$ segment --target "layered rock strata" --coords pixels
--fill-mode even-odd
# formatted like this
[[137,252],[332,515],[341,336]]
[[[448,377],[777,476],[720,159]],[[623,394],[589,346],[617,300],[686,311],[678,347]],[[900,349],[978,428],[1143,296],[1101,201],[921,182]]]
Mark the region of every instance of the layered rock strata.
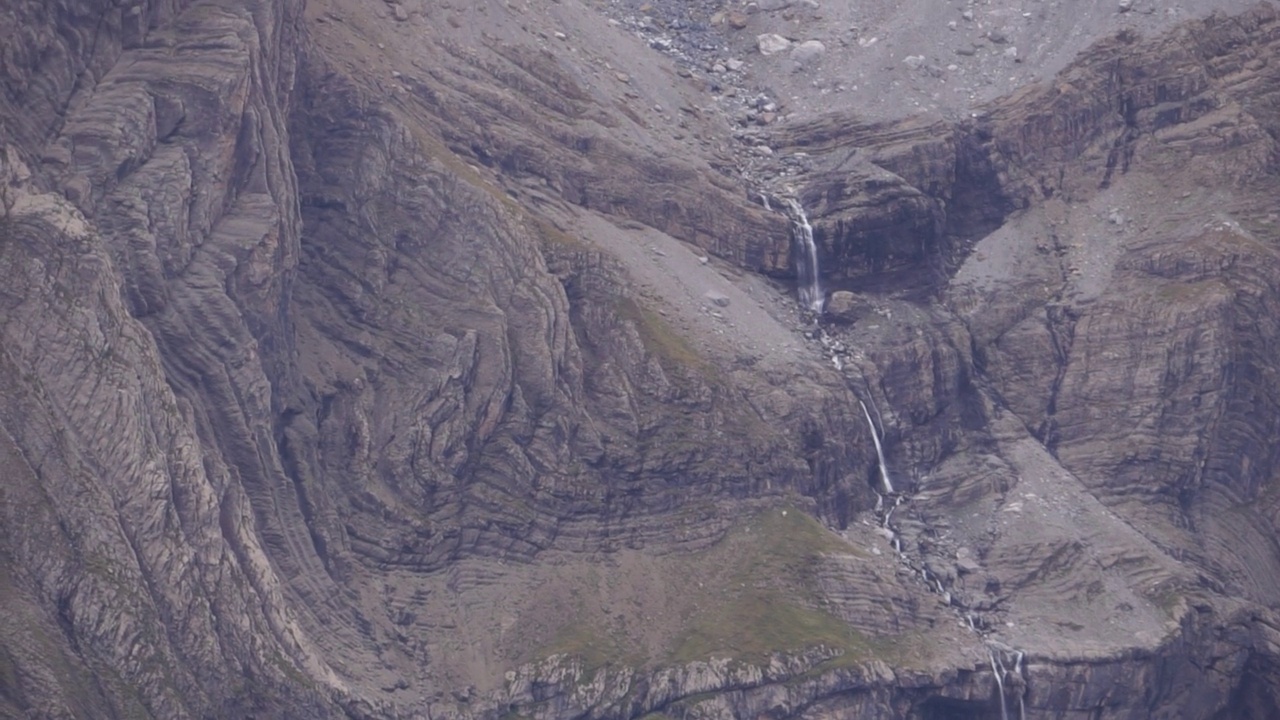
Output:
[[[815,223],[828,277],[871,308],[843,329],[810,327],[758,273],[789,273],[788,218],[765,209],[740,179],[696,87],[587,7],[266,1],[215,3],[14,0],[5,32],[0,235],[0,468],[0,597],[12,622],[0,627],[0,715],[16,717],[743,717],[994,717],[1004,699],[1035,717],[1267,717],[1276,710],[1274,363],[1274,97],[1275,11],[1211,18],[1152,41],[1124,34],[1103,42],[1048,84],[996,102],[962,123],[917,119],[867,125],[836,116],[779,131],[774,153],[808,152],[810,172],[794,182]],[[874,432],[881,432],[906,501],[876,515]],[[606,62],[622,51],[647,60],[626,72]],[[997,652],[1017,670],[992,676]],[[877,409],[870,430],[858,398]]]

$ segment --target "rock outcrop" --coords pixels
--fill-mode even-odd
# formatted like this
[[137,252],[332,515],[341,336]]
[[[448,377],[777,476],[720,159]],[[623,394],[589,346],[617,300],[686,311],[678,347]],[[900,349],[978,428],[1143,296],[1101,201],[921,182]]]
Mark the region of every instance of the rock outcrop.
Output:
[[[843,114],[781,125],[743,166],[697,78],[578,3],[358,3],[351,1],[11,0],[0,39],[0,513],[0,717],[532,717],[994,717],[1006,703],[1033,717],[1263,718],[1276,714],[1280,551],[1276,548],[1278,235],[1275,226],[1278,16],[1270,6],[1194,22],[1155,39],[1124,32],[1102,41],[1052,81],[991,103],[966,120],[856,121]],[[773,161],[809,212],[840,322],[813,324],[767,278],[793,274],[788,220],[742,178]]]

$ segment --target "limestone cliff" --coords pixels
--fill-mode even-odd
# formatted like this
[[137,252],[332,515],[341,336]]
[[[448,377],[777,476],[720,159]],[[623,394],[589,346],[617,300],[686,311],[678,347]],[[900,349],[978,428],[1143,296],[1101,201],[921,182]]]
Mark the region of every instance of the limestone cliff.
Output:
[[[353,1],[7,0],[0,40],[0,440],[0,717],[98,718],[273,717],[639,718],[750,717],[989,718],[1016,706],[1030,718],[1265,718],[1277,713],[1277,362],[1276,122],[1280,20],[1270,5],[1186,23],[1155,37],[1112,33],[1050,80],[983,105],[970,116],[866,120],[842,111],[734,135],[707,96],[719,81],[661,54],[651,7],[639,39],[605,8],[571,2],[359,3]],[[850,326],[805,318],[788,296],[792,221],[767,199],[791,190],[810,212],[829,289],[858,293],[864,310]],[[764,21],[690,3],[690,34]],[[879,498],[885,472],[899,492]]]

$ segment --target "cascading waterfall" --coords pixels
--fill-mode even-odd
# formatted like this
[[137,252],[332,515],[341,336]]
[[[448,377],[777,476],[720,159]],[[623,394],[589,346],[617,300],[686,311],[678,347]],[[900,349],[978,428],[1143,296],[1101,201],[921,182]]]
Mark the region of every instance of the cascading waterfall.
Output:
[[791,213],[793,224],[794,245],[797,258],[798,292],[801,303],[806,307],[816,313],[822,313],[824,302],[824,295],[820,284],[819,261],[812,227],[803,208],[797,200],[789,197],[786,201]]
[[989,649],[989,658],[992,670],[997,686],[1000,698],[1001,720],[1008,720],[1003,677],[1004,672],[1004,668],[1002,664],[996,657],[995,653]]
[[[1013,648],[990,637],[991,627],[981,614],[976,620],[964,602],[958,601],[941,578],[930,571],[927,565],[919,564],[904,551],[904,542],[892,522],[896,509],[910,501],[910,495],[897,493],[888,474],[881,436],[870,410],[874,409],[882,428],[884,419],[873,401],[870,408],[860,398],[859,402],[871,432],[877,455],[882,487],[876,494],[875,514],[879,519],[882,533],[889,541],[898,558],[912,570],[918,572],[926,588],[940,596],[946,605],[953,607],[964,626],[984,640],[999,695],[1001,720],[1010,720],[1008,695],[1011,691],[1017,698],[1017,719],[1026,719],[1026,696],[1029,685],[1024,652]],[[821,327],[815,337],[821,341],[823,348],[829,352],[838,369],[842,366],[840,356],[844,349],[840,342],[829,337]],[[793,210],[798,210],[798,205],[792,204]]]
[[[1018,720],[1025,720],[1025,696],[1027,683],[1024,675],[1023,662],[1025,654],[1000,643],[992,641],[988,643],[988,654],[992,670],[1000,697],[1001,720],[1009,720],[1007,701],[1006,683],[1016,692],[1018,700]],[[1005,659],[1012,654],[1012,669],[1005,666]]]
[[888,474],[880,438],[870,414],[865,403],[860,400],[860,404],[863,410],[871,432],[877,455],[883,489],[886,494],[891,494],[895,492],[894,487]]
[[1020,680],[1022,689],[1018,695],[1019,716],[1020,720],[1025,720],[1025,705],[1024,701],[1025,691],[1025,679],[1023,675],[1022,664],[1024,655],[1022,651],[1018,651],[1015,658],[1014,672],[1016,677]]

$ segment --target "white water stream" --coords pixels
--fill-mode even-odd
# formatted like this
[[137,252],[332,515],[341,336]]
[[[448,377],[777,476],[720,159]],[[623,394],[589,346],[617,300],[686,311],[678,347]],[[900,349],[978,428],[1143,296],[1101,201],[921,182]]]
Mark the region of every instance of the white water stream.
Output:
[[888,473],[880,437],[865,403],[860,400],[860,404],[863,410],[871,432],[876,450],[882,483],[882,490],[887,494],[891,494],[895,492],[894,487],[891,481]]
[[[1016,692],[1018,700],[1018,720],[1025,720],[1025,706],[1026,678],[1024,674],[1023,661],[1025,656],[1024,652],[1014,650],[1000,643],[990,643],[987,648],[992,671],[995,679],[1000,698],[1001,720],[1009,720],[1005,680],[1011,680],[1012,690]],[[1013,657],[1011,669],[1005,666],[1004,662],[1010,653]]]
[[1001,719],[1008,720],[1003,678],[1004,670],[1003,666],[996,657],[993,651],[989,650],[989,657],[993,674],[995,678],[1000,697]]
[[[1001,720],[1010,720],[1008,692],[1014,692],[1017,698],[1017,719],[1026,719],[1026,696],[1029,680],[1024,662],[1026,654],[988,637],[990,625],[984,621],[980,625],[962,603],[953,603],[953,594],[943,581],[926,567],[921,567],[904,552],[904,542],[892,523],[895,511],[910,500],[910,493],[898,494],[888,472],[881,434],[870,411],[875,409],[875,416],[883,427],[883,419],[873,401],[870,409],[865,402],[858,399],[871,433],[876,452],[882,487],[876,493],[877,499],[874,513],[879,517],[882,533],[889,541],[898,558],[910,568],[919,572],[926,588],[938,594],[948,606],[955,606],[962,623],[972,632],[983,638],[999,695]],[[840,356],[843,345],[822,332],[820,338],[824,349],[828,350],[838,370],[843,366]],[[821,292],[816,282],[816,252],[813,261],[814,275],[801,277],[815,278],[812,291],[818,295],[817,307],[809,306],[816,311],[821,312]],[[788,201],[797,220],[797,229],[804,212],[794,200]],[[811,298],[802,283],[800,289],[801,299]],[[806,235],[812,244],[811,228]]]
[[1021,689],[1018,695],[1019,720],[1025,720],[1025,704],[1024,700],[1025,694],[1025,677],[1023,674],[1022,662],[1024,657],[1024,652],[1018,651],[1015,659],[1014,672],[1016,676],[1024,681],[1021,685]]
[[816,313],[822,313],[825,298],[820,283],[819,261],[812,227],[803,208],[797,200],[788,197],[787,202],[792,218],[797,270],[797,280],[799,299],[804,306]]

